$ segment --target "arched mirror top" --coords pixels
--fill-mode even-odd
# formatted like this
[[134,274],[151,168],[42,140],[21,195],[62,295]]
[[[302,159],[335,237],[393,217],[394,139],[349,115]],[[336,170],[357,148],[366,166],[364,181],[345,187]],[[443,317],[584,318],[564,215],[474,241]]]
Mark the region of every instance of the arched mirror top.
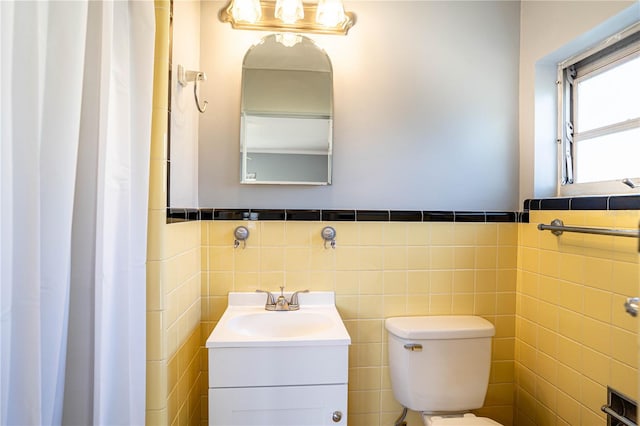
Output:
[[[290,34],[272,34],[266,36],[257,44],[251,47],[247,52],[244,58],[243,65],[243,69],[279,69],[320,72],[332,73],[332,68],[330,59],[326,52],[317,46],[313,40],[305,36]],[[287,46],[286,44],[295,42],[294,46]]]

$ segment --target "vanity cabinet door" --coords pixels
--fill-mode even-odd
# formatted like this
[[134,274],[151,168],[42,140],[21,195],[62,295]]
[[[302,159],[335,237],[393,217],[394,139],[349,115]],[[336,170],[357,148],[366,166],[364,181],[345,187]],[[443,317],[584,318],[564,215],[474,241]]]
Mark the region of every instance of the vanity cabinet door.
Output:
[[347,425],[347,384],[336,385],[301,386],[267,387],[225,388],[209,389],[209,426],[260,426],[281,425],[298,426]]

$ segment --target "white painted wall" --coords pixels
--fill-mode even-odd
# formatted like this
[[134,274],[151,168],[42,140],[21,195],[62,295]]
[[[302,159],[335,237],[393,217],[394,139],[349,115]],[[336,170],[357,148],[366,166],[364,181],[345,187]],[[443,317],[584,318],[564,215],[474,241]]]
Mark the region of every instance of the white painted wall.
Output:
[[[202,119],[199,148],[192,88],[182,89],[174,82],[172,145],[172,206],[294,208],[490,209],[518,209],[525,198],[556,196],[555,89],[548,84],[555,79],[555,62],[618,30],[640,5],[639,1],[550,1],[532,0],[517,2],[347,2],[347,9],[357,11],[358,23],[347,37],[312,36],[333,58],[336,121],[335,138],[334,185],[326,188],[245,186],[239,184],[238,158],[240,79],[242,58],[249,47],[267,33],[234,30],[218,21],[217,14],[224,2],[202,2],[202,34],[197,18],[198,1],[176,0],[174,26],[174,68],[179,61],[197,66],[199,53],[194,47],[202,40],[202,66],[210,78],[203,86],[202,95],[212,103]],[[513,70],[518,62],[519,90],[515,92],[516,77]],[[626,19],[616,18],[626,9]]]
[[[179,63],[188,70],[200,70],[200,2],[191,0],[174,0],[173,7],[173,27],[171,103],[170,140],[170,207],[199,207],[198,196],[198,169],[199,165],[198,134],[200,114],[197,109],[194,98],[193,82],[184,87],[179,84],[177,78],[177,67]],[[201,87],[207,86],[208,82],[200,82]],[[203,101],[201,96],[201,105]]]
[[201,67],[209,77],[202,92],[210,107],[200,119],[199,207],[224,208],[324,208],[462,210],[512,210],[518,208],[518,75],[520,20],[520,3],[515,1],[408,1],[346,2],[346,8],[357,13],[357,23],[347,36],[311,36],[329,55],[333,63],[335,116],[333,185],[325,187],[239,185],[239,121],[242,60],[247,49],[267,33],[234,30],[218,21],[217,14],[224,2],[207,2],[201,4]]
[[556,108],[556,63],[593,45],[626,27],[633,20],[640,20],[640,2],[607,0],[603,1],[554,1],[530,0],[521,2],[520,70],[519,106],[520,172],[519,200],[556,196],[557,182]]

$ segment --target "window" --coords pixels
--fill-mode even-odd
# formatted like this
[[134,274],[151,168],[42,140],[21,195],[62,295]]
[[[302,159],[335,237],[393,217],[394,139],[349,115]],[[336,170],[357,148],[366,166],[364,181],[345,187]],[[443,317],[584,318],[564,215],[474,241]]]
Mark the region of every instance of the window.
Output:
[[598,47],[561,63],[558,68],[559,97],[558,141],[561,147],[560,152],[562,194],[618,192],[626,187],[620,185],[623,178],[640,179],[640,23],[611,38]]

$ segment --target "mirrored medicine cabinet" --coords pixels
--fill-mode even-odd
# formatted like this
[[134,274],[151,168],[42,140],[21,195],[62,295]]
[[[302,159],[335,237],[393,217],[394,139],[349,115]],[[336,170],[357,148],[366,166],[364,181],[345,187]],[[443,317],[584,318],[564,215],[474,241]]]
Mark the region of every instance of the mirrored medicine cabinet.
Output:
[[272,34],[264,37],[261,42],[251,47],[245,55],[242,68],[241,122],[240,137],[241,184],[272,184],[331,185],[333,118],[332,66],[328,55],[308,37],[291,34]]

